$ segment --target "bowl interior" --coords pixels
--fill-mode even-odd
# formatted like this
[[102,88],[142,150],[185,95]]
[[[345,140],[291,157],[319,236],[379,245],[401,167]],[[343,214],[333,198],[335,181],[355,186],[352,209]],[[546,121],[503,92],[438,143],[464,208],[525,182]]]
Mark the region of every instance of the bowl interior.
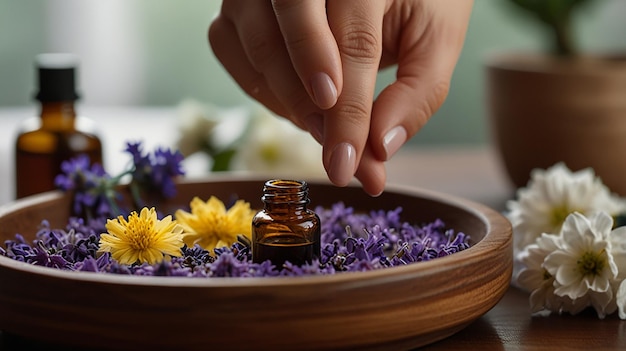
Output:
[[[372,210],[393,210],[399,206],[403,208],[401,215],[402,219],[417,224],[430,222],[441,218],[448,227],[470,235],[472,243],[480,241],[488,231],[489,219],[475,208],[479,205],[454,197],[424,190],[405,187],[393,187],[378,197],[370,197],[357,187],[338,188],[322,181],[309,183],[310,209],[319,206],[329,206],[339,201],[343,202],[348,206],[354,207],[356,211],[368,212]],[[52,227],[61,228],[65,226],[70,215],[71,201],[70,195],[55,191],[24,199],[0,210],[0,241],[12,239],[16,233],[19,233],[32,240],[42,220],[48,220]],[[220,178],[209,182],[205,180],[187,181],[178,185],[178,194],[159,209],[166,213],[173,213],[176,209],[187,206],[194,195],[206,200],[211,196],[216,196],[227,204],[238,199],[243,199],[251,203],[252,208],[261,209],[263,205],[261,199],[264,180],[256,178],[245,178],[226,180]]]

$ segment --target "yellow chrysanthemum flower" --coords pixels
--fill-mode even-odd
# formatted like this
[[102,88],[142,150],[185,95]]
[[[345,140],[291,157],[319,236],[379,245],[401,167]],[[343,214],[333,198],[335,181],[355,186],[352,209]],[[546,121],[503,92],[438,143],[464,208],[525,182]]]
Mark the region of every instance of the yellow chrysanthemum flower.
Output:
[[217,247],[228,246],[232,245],[237,239],[237,235],[241,234],[251,239],[251,225],[252,219],[255,213],[250,207],[249,203],[239,199],[231,208],[227,210],[223,202],[216,197],[212,196],[209,200],[205,202],[196,196],[190,203],[191,213],[181,210],[177,210],[175,214],[176,220],[184,227],[185,233],[183,240],[190,247],[197,244],[207,250],[211,250]]
[[182,256],[181,249],[183,245],[183,227],[177,224],[169,215],[158,221],[156,210],[152,208],[143,208],[139,214],[134,211],[129,215],[127,220],[122,216],[107,220],[106,227],[108,233],[101,234],[99,252],[110,252],[113,259],[122,264],[146,263],[153,264],[162,261],[165,255],[174,256]]

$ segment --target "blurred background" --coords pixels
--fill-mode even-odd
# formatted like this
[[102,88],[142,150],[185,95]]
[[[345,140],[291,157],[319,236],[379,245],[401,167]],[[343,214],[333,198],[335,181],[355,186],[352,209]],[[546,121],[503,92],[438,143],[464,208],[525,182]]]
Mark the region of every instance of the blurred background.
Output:
[[[80,56],[79,87],[82,93],[81,104],[92,106],[175,106],[185,99],[193,99],[226,107],[253,103],[228,76],[214,57],[207,42],[207,27],[222,3],[217,0],[187,0],[183,2],[163,0],[117,0],[97,1],[75,0],[0,0],[0,107],[34,106],[35,73],[33,62],[35,55],[44,52],[73,52]],[[519,11],[512,11],[510,2],[499,0],[476,0],[464,49],[453,78],[453,84],[447,101],[421,132],[411,140],[411,145],[432,144],[486,144],[489,140],[484,101],[483,60],[490,52],[508,50],[542,50],[544,45],[542,29]],[[623,48],[626,29],[626,0],[602,0],[579,14],[577,29],[581,46],[587,50],[603,51]],[[381,72],[378,89],[392,82],[395,71]]]

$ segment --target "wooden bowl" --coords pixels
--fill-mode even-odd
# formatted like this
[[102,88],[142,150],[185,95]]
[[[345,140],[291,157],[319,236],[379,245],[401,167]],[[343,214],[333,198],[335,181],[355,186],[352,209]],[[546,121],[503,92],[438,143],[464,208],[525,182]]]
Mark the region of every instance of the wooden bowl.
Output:
[[[141,349],[257,349],[261,350],[364,349],[407,349],[425,345],[450,336],[484,314],[498,302],[508,288],[512,270],[512,236],[510,224],[502,215],[482,205],[450,196],[413,188],[392,187],[378,198],[369,197],[358,187],[337,188],[324,182],[310,183],[311,206],[326,205],[342,201],[358,210],[391,209],[402,206],[404,219],[416,223],[442,218],[448,226],[471,236],[473,247],[453,255],[411,265],[366,272],[294,278],[220,278],[148,277],[64,271],[25,264],[0,255],[0,330],[17,336],[70,346],[136,350]],[[0,243],[20,233],[31,241],[42,219],[48,219],[54,227],[64,227],[69,214],[70,198],[61,192],[50,192],[14,202],[0,209]],[[213,194],[225,200],[236,196],[250,201],[253,207],[259,208],[264,179],[226,176],[205,181],[186,181],[180,184],[178,196],[173,203],[184,205],[195,195],[205,199]]]

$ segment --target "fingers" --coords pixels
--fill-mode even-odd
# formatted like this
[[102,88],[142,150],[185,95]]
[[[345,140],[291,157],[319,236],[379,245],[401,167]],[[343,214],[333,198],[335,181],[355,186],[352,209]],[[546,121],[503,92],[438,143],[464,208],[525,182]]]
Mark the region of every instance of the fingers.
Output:
[[[348,184],[356,172],[365,149],[370,127],[370,118],[376,78],[382,50],[382,21],[386,3],[378,0],[342,0],[328,2],[327,15],[331,29],[335,36],[341,57],[343,74],[343,88],[336,105],[325,113],[324,128],[324,162],[330,181],[339,186],[344,186]],[[364,175],[364,180],[371,177]]]
[[358,178],[365,192],[372,196],[379,196],[384,191],[386,180],[386,174],[385,163],[377,158],[374,154],[372,149],[368,146],[367,146],[364,151],[358,168],[356,174],[357,180]]
[[[274,0],[270,9],[264,1],[226,0],[223,4],[223,15],[211,29],[210,36],[214,49],[226,51],[217,55],[229,72],[248,94],[292,120],[297,125],[309,131],[316,139],[324,144],[324,163],[331,181],[338,186],[346,186],[355,174],[366,146],[375,81],[380,58],[382,21],[385,3],[377,0],[344,0],[331,2],[327,10],[322,0]],[[359,179],[383,179],[384,168],[381,164],[370,171],[359,171]],[[364,187],[378,193],[380,181],[376,181],[374,185]],[[347,92],[342,86],[349,79],[351,87]],[[331,108],[322,115],[323,108]],[[228,45],[237,48],[229,50]],[[260,88],[268,91],[258,92]],[[370,163],[366,161],[362,167]]]
[[320,113],[320,109],[315,105],[308,95],[294,68],[286,48],[274,13],[270,3],[264,1],[250,0],[224,0],[221,16],[216,19],[211,27],[209,35],[212,46],[221,62],[241,87],[250,95],[275,111],[280,111],[282,116],[286,117],[299,127],[306,128],[304,123],[310,115],[316,115]]
[[423,0],[418,7],[413,9],[414,13],[429,19],[427,28],[422,25],[427,21],[412,20],[404,27],[403,40],[398,43],[399,47],[392,50],[398,52],[398,61],[397,80],[380,93],[373,107],[370,134],[372,147],[379,160],[389,160],[407,140],[417,133],[442,104],[447,96],[453,71],[461,51],[471,11],[472,1],[456,0],[454,6],[450,6],[450,1],[444,2],[437,0]]
[[326,0],[272,0],[272,6],[293,65],[308,94],[320,109],[328,109],[335,105],[338,96],[341,91],[343,80],[339,52],[333,34],[330,30],[326,15]]
[[[270,2],[254,0],[223,0],[222,13],[211,26],[209,37],[217,57],[242,88],[250,95],[277,113],[287,117],[296,125],[307,130],[324,146],[323,161],[330,180],[338,186],[346,186],[356,174],[368,194],[377,195],[383,190],[386,177],[384,163],[410,138],[421,128],[446,98],[452,73],[462,46],[472,4],[472,0],[430,0],[408,1],[354,0],[274,0]],[[382,91],[374,104],[374,90],[378,68],[398,62],[397,81]]]
[[209,31],[209,41],[213,51],[218,59],[233,78],[248,95],[260,102],[275,113],[279,115],[286,116],[288,113],[269,87],[263,75],[256,71],[247,58],[244,50],[238,38],[236,30],[231,22],[223,17],[217,17],[211,25]]
[[[377,158],[369,145],[367,143],[355,175],[360,181],[365,192],[372,196],[378,196],[383,192],[386,181],[386,172],[384,162]],[[310,129],[311,133],[320,144],[324,144],[319,131],[324,129],[324,119],[321,115],[314,118],[310,118],[308,124],[315,126]]]

